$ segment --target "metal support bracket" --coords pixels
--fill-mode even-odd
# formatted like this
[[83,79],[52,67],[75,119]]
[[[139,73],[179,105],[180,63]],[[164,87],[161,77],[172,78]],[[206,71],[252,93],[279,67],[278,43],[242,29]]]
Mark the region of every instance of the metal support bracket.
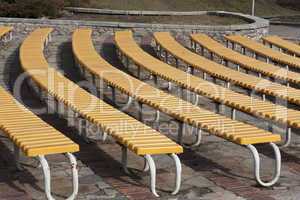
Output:
[[278,180],[280,176],[281,166],[281,156],[279,148],[274,143],[270,143],[274,151],[275,155],[275,165],[273,177],[271,181],[269,182],[263,182],[260,177],[260,158],[257,149],[252,145],[251,144],[247,145],[247,148],[251,151],[254,161],[254,172],[257,183],[262,186],[267,187],[274,185]]
[[[48,200],[56,200],[52,197],[51,192],[51,180],[50,169],[47,161],[43,155],[39,156],[38,157],[40,162],[43,170],[44,178],[44,184],[46,196]],[[71,164],[72,169],[73,187],[73,191],[71,195],[66,199],[68,200],[73,200],[77,196],[78,190],[78,175],[76,158],[70,153],[66,153],[66,154],[68,157]]]
[[289,128],[291,127],[287,128],[286,132],[285,139],[284,143],[279,146],[281,147],[286,147],[290,145],[291,141],[291,137],[292,133],[291,132],[291,128]]
[[184,144],[184,147],[187,148],[197,147],[201,144],[202,136],[202,129],[198,129],[197,127],[196,132],[197,136],[195,137],[197,137],[195,142],[191,144]]
[[128,160],[127,155],[127,148],[126,147],[122,145],[122,165],[123,169],[126,174],[130,174],[129,170],[128,172],[127,163],[128,163],[127,160]]

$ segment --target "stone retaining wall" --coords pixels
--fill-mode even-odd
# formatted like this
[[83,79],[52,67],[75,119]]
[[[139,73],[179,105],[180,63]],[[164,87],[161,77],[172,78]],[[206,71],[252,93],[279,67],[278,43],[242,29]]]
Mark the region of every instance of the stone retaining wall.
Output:
[[147,35],[157,31],[170,31],[178,38],[185,42],[189,42],[189,34],[199,32],[206,33],[217,39],[222,41],[223,35],[232,34],[239,34],[246,35],[249,37],[258,39],[262,36],[267,34],[269,29],[269,21],[261,18],[237,13],[218,11],[214,11],[212,12],[199,12],[202,13],[208,13],[212,15],[232,15],[246,19],[250,22],[247,24],[224,26],[215,26],[193,25],[162,24],[131,23],[107,22],[98,21],[60,20],[38,19],[9,18],[0,18],[0,25],[7,25],[14,26],[15,30],[14,31],[15,37],[19,34],[27,34],[37,27],[51,27],[55,28],[54,34],[63,35],[68,34],[78,27],[84,27],[93,28],[95,36],[107,32],[112,32],[119,30],[130,29],[134,31],[136,35]]

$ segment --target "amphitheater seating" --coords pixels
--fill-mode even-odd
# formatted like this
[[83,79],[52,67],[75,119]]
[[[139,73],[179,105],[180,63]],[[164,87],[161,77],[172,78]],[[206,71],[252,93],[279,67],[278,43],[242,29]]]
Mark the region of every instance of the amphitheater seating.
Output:
[[[295,110],[289,109],[283,106],[273,104],[267,101],[263,101],[255,98],[251,98],[248,96],[231,90],[204,80],[175,68],[159,60],[145,52],[137,45],[132,36],[132,32],[116,32],[116,36],[115,38],[118,49],[133,62],[154,74],[168,81],[170,81],[182,87],[192,91],[199,95],[204,96],[214,101],[228,106],[246,113],[254,115],[270,121],[274,121],[274,123],[287,124],[289,127],[300,128],[300,121],[296,120],[300,118],[300,112]],[[278,111],[283,114],[279,116]]]
[[286,52],[296,57],[300,57],[300,46],[297,44],[283,39],[278,36],[267,36],[262,38],[263,42],[266,46],[268,43],[270,47],[276,46],[279,50],[280,51],[284,50]]
[[229,61],[230,62],[235,64],[244,69],[258,73],[259,78],[263,75],[267,77],[285,82],[291,83],[298,84],[300,83],[300,78],[298,73],[292,72],[282,68],[254,59],[227,48],[221,44],[204,34],[191,34],[192,47],[195,51],[199,45],[200,49],[200,52],[203,53],[203,48],[222,59],[227,66]]
[[52,30],[50,27],[36,30],[27,37],[20,48],[20,61],[24,71],[28,73],[36,85],[44,92],[54,97],[58,104],[62,104],[74,113],[74,116],[78,115],[89,122],[99,126],[104,132],[112,136],[122,147],[123,156],[122,161],[125,170],[127,159],[127,148],[139,156],[144,157],[150,168],[151,180],[151,189],[154,195],[158,196],[155,190],[155,184],[156,170],[154,162],[151,156],[158,154],[168,154],[174,159],[176,166],[176,188],[173,193],[178,193],[180,185],[181,167],[180,162],[176,154],[183,153],[183,148],[165,136],[127,115],[109,105],[91,94],[66,78],[57,71],[50,67],[45,58],[43,53],[44,43],[48,35]]
[[12,39],[12,32],[13,28],[11,27],[1,27],[0,25],[0,40],[2,40],[7,41]]
[[189,66],[202,71],[206,74],[208,74],[216,78],[227,82],[227,86],[229,82],[246,89],[252,90],[260,93],[274,97],[280,98],[294,104],[300,105],[300,90],[294,89],[296,88],[286,87],[280,84],[276,83],[257,77],[242,73],[219,64],[198,55],[190,51],[181,45],[167,32],[156,32],[154,36],[158,49],[165,49],[168,58],[170,54],[177,59],[181,60]]
[[247,49],[253,52],[253,57],[257,58],[257,55],[263,56],[267,58],[265,62],[269,62],[271,60],[281,64],[285,65],[287,69],[292,68],[300,69],[300,58],[294,57],[274,50],[267,47],[262,44],[261,44],[246,37],[239,35],[231,35],[229,36],[225,36],[225,39],[232,43],[232,48],[235,49],[236,45],[237,44],[241,46],[243,50],[243,52],[247,52],[244,50]]
[[[240,145],[252,146],[252,144],[265,143],[280,141],[280,136],[275,134],[275,135],[247,124],[233,120],[206,110],[170,95],[143,83],[119,71],[119,72],[109,64],[103,60],[100,56],[96,56],[95,50],[92,44],[90,30],[83,30],[76,32],[73,38],[73,49],[75,56],[78,60],[79,64],[87,69],[93,74],[107,81],[114,85],[122,91],[127,94],[131,93],[134,98],[142,102],[170,115],[178,120],[197,127],[217,136]],[[149,55],[145,53],[137,46],[132,37],[132,33],[128,31],[121,32],[116,32],[115,37],[116,45],[123,54],[139,65],[146,67],[147,66],[155,66],[160,69],[165,70],[163,75],[167,78],[172,70]],[[171,74],[175,77],[184,79],[187,76],[180,76],[181,72],[180,70],[177,75],[176,70]],[[112,71],[114,75],[114,78],[110,78],[110,74],[105,75],[108,70]],[[83,38],[87,38],[84,43],[89,45],[85,46],[78,41]],[[150,73],[157,74],[161,73],[153,68]],[[261,182],[258,177],[256,177],[258,182],[263,185],[267,186]],[[127,82],[122,81],[127,78]],[[143,84],[143,88],[139,86]]]

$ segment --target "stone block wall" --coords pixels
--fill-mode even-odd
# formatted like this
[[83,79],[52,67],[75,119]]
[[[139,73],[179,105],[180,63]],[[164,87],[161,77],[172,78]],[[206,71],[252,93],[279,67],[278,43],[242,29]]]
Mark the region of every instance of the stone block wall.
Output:
[[[0,26],[14,26],[14,36],[27,34],[38,27],[53,27],[55,30],[52,35],[64,35],[68,34],[77,28],[93,28],[95,36],[105,33],[109,33],[113,34],[115,31],[129,29],[133,31],[137,37],[148,35],[154,32],[161,31],[169,31],[178,39],[189,44],[189,34],[198,32],[205,33],[222,42],[224,35],[233,34],[239,34],[248,36],[248,37],[257,39],[269,33],[269,21],[257,17],[236,13],[217,11],[212,12],[206,12],[206,14],[223,15],[233,15],[245,19],[250,23],[246,24],[226,26],[214,26],[192,25],[161,24],[130,23],[107,22],[93,21],[56,20],[42,19],[3,18],[0,18]],[[203,14],[202,10],[201,14]]]

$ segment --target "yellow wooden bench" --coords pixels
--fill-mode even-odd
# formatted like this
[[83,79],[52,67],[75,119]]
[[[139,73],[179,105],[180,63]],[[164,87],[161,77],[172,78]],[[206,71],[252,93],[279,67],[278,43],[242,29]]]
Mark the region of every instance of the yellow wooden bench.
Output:
[[183,46],[178,43],[168,32],[156,32],[154,36],[159,53],[164,49],[166,53],[166,58],[172,56],[182,61],[191,67],[204,72],[204,77],[208,74],[216,79],[222,80],[226,82],[228,87],[232,84],[236,85],[243,88],[263,94],[263,100],[266,94],[267,95],[285,100],[293,104],[300,105],[300,90],[282,85],[277,83],[272,82],[268,80],[242,73],[219,64],[200,56],[197,54],[190,51]]
[[127,161],[127,149],[144,158],[150,169],[151,185],[151,189],[154,195],[158,196],[155,189],[156,170],[152,155],[161,154],[166,154],[173,158],[176,165],[176,185],[173,194],[175,194],[179,191],[181,179],[181,166],[180,161],[176,154],[183,153],[183,148],[165,136],[131,117],[114,108],[100,99],[94,96],[71,81],[66,78],[57,71],[50,67],[43,55],[44,42],[52,29],[43,28],[36,30],[27,37],[20,48],[20,62],[25,72],[27,72],[34,82],[41,90],[54,98],[59,108],[62,105],[70,109],[69,113],[74,113],[74,117],[78,115],[89,122],[99,126],[103,132],[112,136],[122,147],[122,163],[125,170]]
[[263,62],[241,54],[226,47],[214,40],[205,34],[191,34],[191,39],[192,49],[197,52],[201,53],[202,56],[204,56],[204,48],[210,53],[208,54],[213,54],[210,58],[217,56],[221,59],[223,64],[228,65],[228,61],[236,65],[238,72],[242,68],[248,71],[252,71],[257,73],[259,77],[265,76],[277,80],[279,80],[289,85],[289,83],[298,84],[300,83],[300,78],[298,73],[289,71],[285,69],[278,67],[268,63]]
[[45,156],[53,154],[59,154],[64,153],[69,159],[71,164],[73,180],[73,194],[67,199],[75,199],[78,191],[78,176],[76,158],[71,153],[79,151],[79,146],[67,137],[46,123],[26,108],[16,100],[7,91],[0,87],[0,102],[1,106],[0,111],[0,129],[12,141],[15,146],[15,155],[17,163],[17,167],[20,168],[18,160],[20,151],[29,157],[38,157],[42,167],[44,176],[45,193],[48,199],[52,199],[51,192],[50,169]]
[[12,38],[12,32],[13,28],[11,27],[1,27],[0,25],[0,41],[5,41],[3,42],[10,41]]
[[194,101],[194,105],[198,105],[198,99],[199,95],[203,96],[212,100],[221,105],[223,104],[232,108],[232,118],[235,119],[235,114],[236,110],[252,115],[273,123],[288,126],[286,133],[286,140],[282,146],[289,146],[291,139],[291,127],[300,128],[300,112],[296,110],[290,109],[280,105],[277,105],[267,101],[263,101],[256,98],[252,98],[248,96],[231,90],[204,80],[175,68],[157,59],[145,52],[137,45],[132,36],[132,32],[125,31],[123,32],[117,32],[115,38],[117,48],[122,52],[127,59],[123,59],[125,64],[129,62],[129,60],[137,65],[137,66],[147,70],[153,75],[155,80],[157,76],[172,83],[195,93],[196,97]]
[[[280,136],[276,134],[273,134],[250,125],[236,121],[201,108],[164,92],[145,83],[115,68],[107,62],[98,54],[93,45],[91,36],[93,32],[89,29],[79,29],[74,32],[72,39],[72,46],[74,57],[80,68],[84,68],[86,77],[92,77],[92,82],[94,83],[103,80],[111,86],[116,88],[138,102],[141,109],[143,104],[145,104],[176,119],[180,125],[178,136],[179,143],[182,143],[183,123],[196,127],[199,131],[197,143],[199,144],[201,137],[201,130],[207,131],[215,135],[240,145],[251,146],[252,150],[254,148],[253,144],[262,143],[270,143],[280,141]],[[133,42],[132,38],[126,37],[128,32],[117,32],[115,36],[117,45],[126,56],[131,57],[131,54],[142,62],[151,60],[147,56],[134,45],[129,45]],[[124,43],[125,48],[122,48]],[[257,182],[260,182],[259,177]]]
[[300,46],[297,44],[287,40],[280,38],[282,37],[276,36],[264,36],[266,37],[262,37],[262,38],[264,45],[266,45],[268,44],[271,49],[274,45],[275,46],[280,49],[278,50],[280,51],[284,51],[291,55],[295,57],[300,57]]
[[266,62],[274,61],[283,65],[285,65],[286,69],[289,70],[289,68],[294,68],[299,69],[300,67],[300,58],[295,57],[276,51],[265,46],[264,45],[250,39],[246,37],[239,35],[231,35],[223,37],[228,41],[228,46],[230,41],[231,45],[231,46],[233,50],[235,49],[237,45],[240,45],[243,53],[246,53],[246,50],[253,52],[253,58],[257,58],[258,55],[263,56],[266,58]]

